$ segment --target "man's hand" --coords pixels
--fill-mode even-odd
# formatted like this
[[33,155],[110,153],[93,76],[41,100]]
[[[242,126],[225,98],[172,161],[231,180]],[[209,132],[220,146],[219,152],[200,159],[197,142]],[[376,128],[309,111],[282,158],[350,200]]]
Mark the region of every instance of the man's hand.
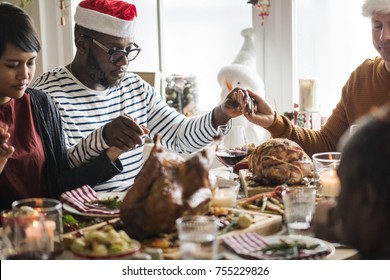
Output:
[[104,139],[109,146],[117,148],[124,151],[135,148],[137,145],[141,145],[143,143],[142,136],[149,133],[149,130],[145,127],[138,124],[136,120],[127,115],[123,115],[116,118],[109,123],[105,125],[103,132]]

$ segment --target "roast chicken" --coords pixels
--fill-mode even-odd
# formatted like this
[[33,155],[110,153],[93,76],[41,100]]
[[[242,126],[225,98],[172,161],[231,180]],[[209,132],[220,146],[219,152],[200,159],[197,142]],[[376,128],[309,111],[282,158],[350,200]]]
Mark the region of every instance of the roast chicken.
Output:
[[307,178],[312,177],[313,171],[313,164],[311,159],[296,142],[286,139],[279,138],[269,139],[269,140],[258,146],[254,150],[248,157],[248,167],[252,172],[254,181],[262,185],[277,185],[281,184],[294,185],[299,185],[304,183]]
[[195,215],[207,212],[212,196],[210,179],[209,178],[209,167],[212,162],[213,152],[213,148],[205,149],[198,153],[186,161],[177,155],[164,149],[160,146],[157,138],[155,138],[153,147],[149,157],[135,180],[133,187],[128,191],[121,205],[120,214],[124,229],[130,236],[139,240],[149,239],[162,233],[171,233],[176,231],[175,220],[183,215]]

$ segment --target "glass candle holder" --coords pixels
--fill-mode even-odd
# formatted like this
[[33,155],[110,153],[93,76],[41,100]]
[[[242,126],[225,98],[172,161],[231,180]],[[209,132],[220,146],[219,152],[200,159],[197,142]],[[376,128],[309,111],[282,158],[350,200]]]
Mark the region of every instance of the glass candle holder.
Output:
[[[24,218],[30,216],[32,217],[39,216],[41,225],[36,223],[32,223],[23,229],[26,238],[29,242],[42,237],[46,237],[48,241],[49,250],[51,257],[55,256],[63,251],[63,247],[62,236],[63,232],[62,213],[62,203],[58,200],[47,198],[32,198],[28,199],[18,200],[12,203],[12,207],[14,218]],[[43,235],[41,234],[40,230],[43,230]]]
[[340,181],[337,174],[337,169],[340,163],[341,157],[341,153],[337,152],[327,152],[325,153],[318,153],[313,155],[313,161],[315,172],[315,182],[318,189],[318,194],[322,196],[329,197],[337,197],[340,191]]

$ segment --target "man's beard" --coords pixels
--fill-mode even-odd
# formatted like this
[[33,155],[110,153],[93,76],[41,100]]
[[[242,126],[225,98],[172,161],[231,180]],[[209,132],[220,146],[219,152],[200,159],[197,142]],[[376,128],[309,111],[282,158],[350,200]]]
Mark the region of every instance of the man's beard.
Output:
[[101,68],[98,63],[94,55],[90,54],[92,53],[90,52],[87,57],[87,73],[91,79],[97,83],[101,85],[106,88],[116,85],[118,83],[110,83],[105,73]]

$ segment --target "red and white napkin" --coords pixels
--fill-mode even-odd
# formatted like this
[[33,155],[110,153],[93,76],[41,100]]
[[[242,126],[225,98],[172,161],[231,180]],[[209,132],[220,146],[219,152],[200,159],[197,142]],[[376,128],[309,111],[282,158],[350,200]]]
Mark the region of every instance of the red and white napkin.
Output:
[[94,204],[89,202],[100,199],[99,198],[96,193],[89,185],[85,185],[79,188],[65,192],[60,196],[60,200],[65,204],[67,204],[72,207],[83,213],[95,214],[110,215],[119,215],[119,209],[110,209],[102,205]]
[[229,247],[238,255],[246,259],[259,259],[270,260],[285,259],[299,260],[320,259],[329,254],[331,252],[327,249],[313,250],[307,250],[302,252],[297,256],[283,256],[279,255],[267,254],[259,250],[265,247],[268,243],[265,239],[256,233],[246,233],[235,235],[230,235],[223,238],[223,242]]

